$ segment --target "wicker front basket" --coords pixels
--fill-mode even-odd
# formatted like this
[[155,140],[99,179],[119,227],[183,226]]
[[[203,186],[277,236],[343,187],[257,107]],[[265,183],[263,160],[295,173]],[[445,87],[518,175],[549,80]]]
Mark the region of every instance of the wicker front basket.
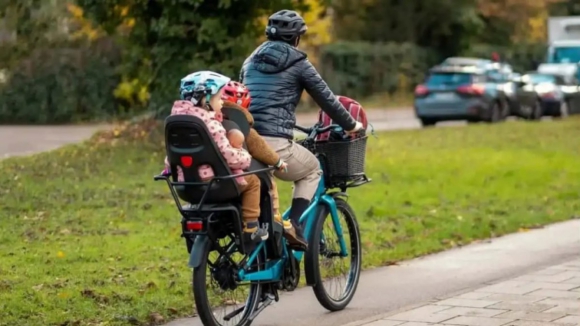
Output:
[[359,179],[364,176],[365,168],[366,147],[368,136],[364,136],[353,140],[335,141],[321,141],[315,143],[315,150],[319,157],[324,167],[324,175],[326,186],[330,188],[343,186],[348,182]]

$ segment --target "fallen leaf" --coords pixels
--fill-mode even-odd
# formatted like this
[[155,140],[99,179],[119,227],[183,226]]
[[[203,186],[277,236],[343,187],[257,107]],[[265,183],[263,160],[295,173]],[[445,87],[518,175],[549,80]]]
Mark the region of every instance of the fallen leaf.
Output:
[[69,297],[70,295],[69,293],[65,292],[61,292],[57,294],[58,297],[62,299],[65,299]]
[[241,304],[235,300],[229,299],[225,299],[223,302],[224,305],[236,305]]

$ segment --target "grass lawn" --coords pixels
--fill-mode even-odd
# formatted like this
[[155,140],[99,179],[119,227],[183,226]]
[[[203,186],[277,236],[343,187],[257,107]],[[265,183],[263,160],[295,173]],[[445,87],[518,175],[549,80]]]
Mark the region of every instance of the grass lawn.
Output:
[[[186,249],[180,237],[179,219],[165,184],[152,182],[152,176],[162,169],[162,140],[157,131],[138,141],[91,142],[29,157],[8,159],[0,162],[0,325],[119,325],[146,323],[151,313],[159,313],[166,320],[192,314],[193,305]],[[569,219],[580,214],[580,118],[572,118],[558,122],[512,122],[500,124],[381,133],[369,142],[367,170],[373,182],[350,192],[350,202],[358,213],[364,244],[364,265],[368,268],[445,249],[475,240],[531,228],[547,223]],[[290,185],[280,183],[284,207],[289,203]]]

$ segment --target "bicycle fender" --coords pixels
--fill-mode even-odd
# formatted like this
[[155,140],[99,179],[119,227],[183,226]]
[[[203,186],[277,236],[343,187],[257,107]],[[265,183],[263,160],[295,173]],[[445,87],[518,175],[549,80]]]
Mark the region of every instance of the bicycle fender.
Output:
[[338,192],[331,192],[327,194],[333,198],[336,198],[341,197],[348,198],[348,194],[345,192],[340,192],[336,191]]
[[[317,285],[319,276],[315,271],[314,263],[310,254],[305,255],[304,271],[306,283],[307,286],[313,286]],[[316,213],[316,217],[312,225],[313,231],[309,236],[308,243],[314,243],[315,234],[314,229],[318,226],[319,220],[321,217],[321,212],[326,209],[328,209],[329,201],[334,203],[334,200],[329,198],[333,196],[330,193],[321,197],[320,201],[321,201],[320,205],[317,209]]]
[[195,239],[190,255],[188,264],[190,268],[195,268],[199,267],[202,261],[206,246],[209,242],[209,239],[207,235],[198,235]]

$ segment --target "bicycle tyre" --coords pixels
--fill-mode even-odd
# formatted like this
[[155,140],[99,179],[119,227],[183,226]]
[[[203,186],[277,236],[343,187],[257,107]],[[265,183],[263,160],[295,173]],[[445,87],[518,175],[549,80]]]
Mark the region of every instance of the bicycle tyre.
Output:
[[305,264],[310,264],[313,268],[314,275],[316,282],[313,287],[313,291],[317,299],[322,306],[328,310],[333,312],[342,310],[348,306],[356,291],[360,277],[362,261],[362,252],[359,227],[354,212],[348,203],[344,200],[340,198],[335,198],[336,204],[338,212],[343,214],[347,229],[346,231],[343,226],[343,232],[348,232],[350,239],[349,257],[351,260],[351,267],[350,284],[347,285],[346,293],[338,300],[331,298],[327,292],[321,279],[320,250],[321,237],[325,220],[330,217],[330,210],[326,205],[322,205],[316,220],[315,227],[309,240],[309,248],[305,258]]
[[[208,281],[207,280],[208,276],[207,271],[209,255],[211,251],[211,244],[209,240],[203,250],[203,259],[200,265],[193,269],[192,282],[194,298],[197,313],[204,326],[221,326],[224,325],[217,320],[210,305],[207,290]],[[247,320],[256,309],[259,303],[261,289],[261,285],[258,283],[254,283],[250,285],[249,295],[246,303],[246,307],[242,313],[242,317],[238,323],[234,326],[247,326],[252,323]],[[258,255],[256,263],[260,267],[260,255]]]

